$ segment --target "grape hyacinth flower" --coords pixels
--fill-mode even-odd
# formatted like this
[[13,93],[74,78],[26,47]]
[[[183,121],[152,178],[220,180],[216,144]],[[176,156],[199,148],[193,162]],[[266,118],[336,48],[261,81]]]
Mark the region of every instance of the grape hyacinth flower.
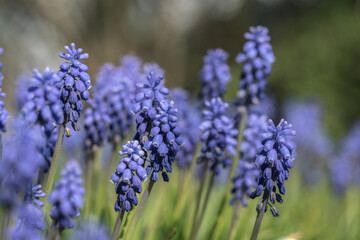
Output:
[[223,102],[220,98],[214,98],[210,101],[206,101],[205,104],[206,109],[203,112],[203,120],[200,126],[201,134],[200,139],[203,143],[201,150],[201,154],[198,159],[199,164],[209,160],[210,168],[216,174],[220,173],[221,166],[226,167],[231,165],[232,163],[231,157],[236,155],[237,136],[238,130],[234,128],[233,121],[226,116],[226,109],[228,108],[228,104]]
[[275,60],[275,57],[272,51],[272,47],[270,43],[270,38],[268,35],[268,28],[261,26],[250,27],[250,32],[245,33],[245,39],[249,40],[244,45],[243,52],[239,53],[236,59],[237,62],[243,64],[241,78],[239,85],[238,97],[236,103],[238,107],[244,106],[247,107],[258,104],[265,96],[264,91],[267,84],[266,78],[270,75],[272,64]]
[[20,112],[27,101],[28,95],[23,93],[28,91],[29,88],[32,84],[32,78],[31,73],[25,73],[17,77],[15,90],[14,93],[13,101],[17,111]]
[[41,126],[45,126],[49,123],[54,123],[61,124],[64,120],[63,112],[60,100],[59,101],[60,92],[54,85],[55,82],[59,81],[55,71],[47,67],[42,73],[37,69],[33,70],[34,75],[32,78],[32,83],[28,90],[27,96],[27,100],[22,109],[22,113],[27,122],[31,124],[40,124]]
[[18,210],[18,216],[17,220],[16,227],[12,234],[12,239],[29,239],[33,240],[42,239],[41,231],[44,230],[45,226],[43,220],[44,212],[40,209],[45,205],[42,201],[36,198],[42,198],[46,195],[41,189],[41,185],[36,185],[29,190],[25,195],[24,201],[22,205]]
[[247,115],[246,126],[243,133],[243,140],[241,144],[240,160],[237,167],[234,178],[232,179],[233,183],[232,194],[233,192],[234,196],[231,200],[231,205],[236,201],[240,201],[245,208],[247,205],[247,198],[250,194],[253,188],[257,186],[255,179],[259,176],[259,170],[255,164],[255,160],[258,149],[260,149],[262,145],[262,135],[267,129],[267,116],[255,111],[251,111],[249,115]]
[[95,220],[91,220],[86,222],[84,221],[80,222],[79,226],[73,233],[70,237],[69,239],[72,240],[86,239],[87,240],[107,240],[111,239],[105,227],[101,225],[97,222]]
[[84,204],[83,199],[85,192],[83,185],[82,175],[82,171],[79,164],[76,160],[72,160],[67,162],[65,168],[61,173],[61,179],[55,184],[55,188],[49,195],[48,201],[53,205],[50,211],[50,215],[54,222],[54,225],[61,231],[67,228],[73,228],[75,224],[73,218],[80,216],[80,208],[82,208]]
[[127,155],[120,160],[115,173],[111,177],[110,181],[116,185],[115,190],[118,195],[117,199],[114,206],[115,211],[117,212],[123,209],[126,211],[130,211],[133,207],[133,206],[138,204],[138,200],[137,193],[141,193],[142,189],[142,182],[147,180],[147,175],[146,170],[142,167],[144,163],[145,153],[137,140],[133,141],[129,141],[123,146],[123,150],[119,152],[120,156]]
[[108,124],[111,120],[107,112],[107,107],[97,96],[94,100],[89,100],[91,107],[85,110],[85,118],[84,122],[85,134],[85,141],[84,143],[85,147],[85,151],[88,155],[95,151],[96,148],[103,146],[104,141],[106,137],[107,127]]
[[[2,69],[2,63],[0,60],[0,132],[6,132],[6,123],[8,116],[9,115],[7,110],[5,108],[5,104],[3,100],[1,100],[5,97],[5,93],[3,92],[2,91],[2,82],[3,78]],[[3,52],[3,48],[0,48],[0,56],[1,56]]]
[[60,99],[63,104],[64,120],[63,124],[66,128],[65,133],[67,137],[71,137],[71,130],[65,126],[70,122],[72,126],[75,131],[79,131],[80,129],[77,123],[80,117],[80,114],[83,109],[83,105],[82,100],[87,101],[89,98],[89,91],[88,91],[91,87],[90,77],[87,73],[88,69],[87,65],[80,62],[80,60],[88,58],[90,56],[86,53],[82,54],[83,50],[82,48],[76,49],[75,44],[71,42],[71,48],[67,46],[64,47],[67,53],[62,52],[59,56],[64,59],[68,61],[61,64],[60,69],[57,74],[60,80],[56,85],[60,90],[61,94]]
[[142,91],[135,96],[135,103],[132,108],[132,112],[137,113],[136,123],[137,127],[136,133],[134,137],[146,151],[150,151],[149,156],[150,163],[146,169],[148,176],[152,171],[152,181],[156,182],[158,180],[159,172],[161,172],[164,181],[169,181],[168,173],[172,172],[172,163],[175,159],[179,147],[183,145],[184,141],[177,126],[177,109],[174,108],[174,103],[165,97],[170,94],[170,91],[161,84],[163,77],[155,78],[152,72],[147,78],[148,83],[138,83],[137,85]]
[[[156,63],[145,63],[143,67],[143,80],[142,82],[146,83],[147,81],[148,76],[151,74],[154,79],[163,78],[165,71]],[[164,84],[164,78],[163,81],[160,82],[160,84]]]
[[172,98],[177,105],[175,106],[178,110],[178,122],[177,124],[181,132],[184,139],[184,145],[178,150],[176,164],[182,169],[186,169],[190,166],[195,150],[199,135],[199,126],[201,121],[201,117],[197,108],[192,105],[189,99],[190,95],[187,91],[180,88],[177,88],[172,91]]
[[[285,195],[285,188],[284,184],[289,176],[289,171],[293,166],[295,150],[294,144],[287,137],[295,135],[295,131],[291,129],[292,125],[282,119],[276,127],[273,121],[269,118],[268,123],[269,125],[266,133],[263,134],[262,146],[259,150],[255,162],[261,171],[258,180],[258,185],[255,190],[250,194],[250,198],[254,198],[258,197],[264,193],[262,201],[258,203],[257,211],[261,212],[263,208],[267,209],[267,204],[271,205],[271,211],[274,217],[279,217],[279,211],[273,206],[268,202],[268,198],[273,205],[275,201],[282,203],[283,201],[281,195]],[[276,183],[275,187],[274,181]]]
[[203,59],[204,65],[200,73],[200,81],[202,86],[201,88],[200,97],[203,102],[209,101],[213,98],[222,97],[226,90],[227,84],[231,78],[230,67],[227,65],[228,53],[219,48],[217,49],[209,49],[206,56]]
[[1,204],[9,208],[10,209],[14,207],[18,204],[17,194],[20,193],[25,194],[28,190],[29,183],[33,182],[40,168],[44,166],[46,163],[40,149],[43,149],[45,145],[45,141],[40,126],[35,125],[31,127],[20,118],[17,118],[12,121],[12,130],[14,133],[9,139],[5,139],[6,148],[3,148],[3,153],[2,160],[0,164],[0,183],[1,188],[0,195]]

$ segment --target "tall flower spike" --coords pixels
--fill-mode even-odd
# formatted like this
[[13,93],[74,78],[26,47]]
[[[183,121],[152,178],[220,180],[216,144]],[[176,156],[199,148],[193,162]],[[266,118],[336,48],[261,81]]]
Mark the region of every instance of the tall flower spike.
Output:
[[232,162],[230,158],[236,154],[236,149],[237,141],[236,139],[238,131],[233,127],[233,123],[231,119],[226,116],[226,109],[228,108],[228,104],[223,102],[220,98],[214,98],[204,103],[206,108],[203,112],[203,120],[200,126],[201,134],[200,139],[203,143],[201,150],[201,154],[198,159],[198,162],[209,161],[211,170],[218,174],[221,166],[225,167],[230,166]]
[[279,216],[279,211],[267,201],[269,199],[272,204],[275,204],[275,201],[282,203],[283,201],[281,195],[285,195],[285,188],[284,184],[289,176],[289,171],[293,166],[295,146],[287,137],[295,135],[295,131],[291,129],[293,126],[282,119],[276,127],[273,121],[269,118],[268,123],[269,125],[266,133],[263,134],[262,146],[259,150],[255,162],[261,171],[258,180],[258,185],[255,191],[250,194],[250,198],[254,198],[258,197],[264,193],[263,199],[259,204],[257,210],[260,211],[262,207],[268,207],[261,204],[268,203],[271,207],[271,211],[274,217]]
[[41,209],[45,204],[37,198],[42,198],[46,195],[41,189],[41,185],[36,185],[31,188],[29,192],[25,194],[24,202],[18,211],[18,216],[17,220],[16,227],[12,234],[12,239],[31,239],[38,240],[42,239],[41,232],[44,228],[44,224],[43,219],[44,214]]
[[59,80],[56,74],[56,70],[50,70],[50,68],[46,68],[42,73],[37,69],[33,70],[34,75],[32,79],[33,84],[29,87],[27,97],[27,101],[23,107],[22,112],[27,122],[34,124],[37,123],[43,126],[50,122],[50,123],[54,122],[60,124],[64,121],[63,112],[60,100],[59,101],[60,92],[53,84]]
[[107,125],[109,124],[111,120],[109,116],[108,117],[108,112],[107,105],[101,101],[101,100],[97,97],[89,101],[91,107],[85,110],[85,118],[84,122],[85,134],[85,143],[84,141],[85,152],[88,154],[94,152],[97,147],[102,147],[106,136],[107,129]]
[[199,135],[199,126],[201,122],[201,116],[198,110],[195,106],[191,104],[190,100],[190,96],[188,92],[180,88],[177,88],[172,91],[172,98],[176,104],[178,111],[178,122],[177,124],[181,132],[184,139],[184,145],[178,150],[176,164],[182,169],[186,169],[190,166],[195,150]]
[[134,140],[138,140],[145,150],[150,152],[149,156],[150,164],[147,168],[147,174],[152,172],[152,179],[155,183],[158,180],[159,172],[161,172],[164,181],[169,181],[168,172],[172,172],[172,163],[175,159],[179,146],[183,145],[184,141],[177,126],[177,119],[176,115],[177,111],[174,107],[174,103],[168,100],[167,97],[171,92],[160,83],[164,77],[154,78],[153,72],[147,77],[148,83],[138,83],[137,85],[142,91],[135,96],[135,103],[132,108],[132,112],[138,113],[136,120],[137,128]]
[[[0,60],[0,132],[6,132],[6,123],[8,116],[9,115],[7,110],[5,108],[5,104],[3,100],[1,99],[5,97],[5,93],[3,92],[2,91],[2,82],[3,78],[2,69],[2,63]],[[2,47],[1,49],[0,47],[0,56],[2,55],[3,51]]]
[[43,167],[46,163],[40,151],[45,144],[41,128],[36,125],[30,128],[22,119],[18,118],[13,120],[11,126],[14,133],[9,139],[5,139],[6,148],[3,148],[2,160],[0,164],[0,200],[2,205],[10,209],[14,207],[19,203],[17,197],[17,193],[27,194],[29,183],[33,182],[40,167]]
[[79,164],[76,160],[72,160],[67,162],[65,168],[61,173],[61,179],[55,184],[55,188],[49,195],[48,202],[54,205],[53,206],[50,211],[50,215],[54,222],[56,227],[62,230],[66,228],[73,228],[75,224],[73,218],[80,216],[80,208],[82,208],[84,204],[83,199],[85,192],[83,185],[82,175],[82,171]]
[[147,178],[147,174],[143,166],[145,157],[145,153],[142,149],[138,141],[129,141],[123,146],[123,150],[119,152],[120,156],[125,155],[121,160],[116,170],[110,179],[112,183],[116,184],[115,191],[118,196],[114,206],[115,211],[119,212],[122,208],[129,211],[138,204],[138,200],[137,193],[141,193],[142,189],[142,181],[145,181]]
[[[63,103],[64,121],[64,125],[70,122],[72,126],[75,131],[79,131],[80,129],[77,123],[80,117],[80,114],[83,109],[83,105],[82,100],[87,101],[89,98],[89,93],[88,91],[91,87],[90,76],[87,74],[88,68],[85,64],[81,63],[80,60],[88,58],[90,56],[86,53],[82,54],[83,48],[76,49],[74,43],[71,43],[71,47],[65,46],[66,53],[61,52],[59,56],[70,62],[65,62],[60,65],[60,69],[57,74],[61,80],[55,85],[60,89],[61,94],[60,99]],[[68,137],[71,136],[71,131],[67,127],[65,132]]]
[[227,65],[228,53],[219,48],[217,49],[209,49],[206,56],[203,59],[204,65],[200,73],[200,82],[202,86],[201,89],[200,96],[203,102],[209,101],[213,98],[222,97],[226,90],[227,84],[231,78],[230,67]]
[[253,188],[257,186],[257,182],[255,180],[259,175],[259,170],[255,164],[255,160],[258,149],[261,148],[262,134],[267,131],[267,127],[266,116],[254,111],[252,111],[247,117],[246,122],[246,126],[243,135],[243,140],[241,145],[240,160],[237,167],[235,175],[233,179],[233,184],[232,193],[234,193],[234,196],[230,203],[232,203],[236,200],[240,201],[243,206],[247,206],[247,198],[250,194]]
[[266,78],[271,74],[271,67],[275,59],[270,42],[270,38],[268,35],[268,28],[261,26],[256,27],[250,27],[250,32],[245,33],[245,37],[248,41],[244,44],[243,51],[237,55],[236,60],[239,63],[243,64],[242,69],[241,79],[240,79],[238,95],[236,103],[239,106],[246,106],[257,105],[264,97],[264,91],[267,84]]

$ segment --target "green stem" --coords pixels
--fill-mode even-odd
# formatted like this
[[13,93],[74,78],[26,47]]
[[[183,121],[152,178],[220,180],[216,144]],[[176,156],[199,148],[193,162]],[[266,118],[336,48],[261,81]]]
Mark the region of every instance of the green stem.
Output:
[[235,204],[235,208],[233,214],[231,223],[230,228],[228,234],[228,238],[226,239],[231,240],[232,240],[234,236],[235,231],[234,230],[235,224],[238,218],[241,205],[240,201],[236,201]]
[[262,221],[265,211],[267,207],[268,200],[269,194],[268,190],[265,190],[264,193],[262,201],[263,206],[262,207],[259,211],[257,215],[257,217],[255,223],[250,240],[256,240],[258,236]]
[[212,173],[209,185],[207,188],[205,197],[202,209],[200,215],[200,216],[196,224],[195,230],[194,231],[194,235],[190,237],[192,238],[190,239],[195,239],[201,226],[202,221],[204,217],[208,202],[209,202],[211,190],[213,189],[213,185],[215,177],[215,173],[213,170]]
[[[214,227],[212,228],[210,236],[212,238],[216,237],[212,235],[215,235],[216,228],[218,225],[219,220],[221,219],[223,214],[225,214],[225,204],[228,204],[231,197],[232,179],[235,175],[236,169],[240,160],[240,159],[239,155],[235,155],[233,159],[233,163],[231,167],[229,176],[227,180],[227,184],[225,188],[225,194],[223,195],[217,215]],[[237,140],[238,140],[237,145],[236,152],[240,154],[242,141],[243,141],[243,134],[246,124],[247,112],[246,108],[242,108],[240,111],[241,117],[239,125]]]
[[53,236],[56,230],[56,226],[55,221],[53,221],[50,227],[48,234],[46,238],[48,240],[52,240],[53,238]]
[[[201,146],[201,142],[199,140],[196,146],[190,168],[184,181],[184,187],[190,187],[191,181],[193,179],[195,170],[197,165],[197,161],[196,161],[198,153],[200,150]],[[179,200],[178,202],[177,200],[176,207],[174,213],[174,221],[176,222],[184,213],[184,211],[183,211],[187,201],[187,199],[189,196],[189,194],[181,194]]]
[[92,194],[92,181],[94,169],[94,155],[92,154],[91,153],[87,160],[86,173],[86,186],[85,191],[86,189],[85,204],[85,212],[84,214],[85,218],[88,218],[90,208],[92,204],[91,198]]
[[57,166],[60,154],[62,143],[63,141],[65,128],[64,125],[60,125],[60,127],[57,140],[55,147],[53,156],[51,164],[49,171],[48,177],[46,182],[45,189],[46,196],[44,200],[45,207],[43,208],[46,209],[47,203],[47,199],[50,192],[51,191],[55,176]]
[[118,237],[120,232],[120,228],[122,224],[125,212],[124,208],[121,208],[120,212],[118,214],[116,222],[114,228],[112,235],[112,240],[117,240]]
[[198,195],[196,200],[195,211],[193,217],[191,232],[191,239],[193,239],[193,235],[194,236],[197,223],[197,218],[198,212],[200,208],[201,198],[204,191],[204,187],[205,185],[208,168],[209,161],[206,161],[204,171],[201,178],[200,185],[198,191]]
[[128,230],[129,238],[130,239],[132,239],[133,233],[134,235],[135,230],[145,206],[153,187],[153,186],[155,182],[151,178],[146,188],[139,204],[135,213],[134,217],[131,222]]

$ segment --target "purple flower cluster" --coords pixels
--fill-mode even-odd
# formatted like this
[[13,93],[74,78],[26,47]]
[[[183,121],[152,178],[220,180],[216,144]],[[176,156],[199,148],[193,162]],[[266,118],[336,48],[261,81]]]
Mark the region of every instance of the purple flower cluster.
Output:
[[296,128],[297,135],[295,140],[297,152],[297,158],[302,160],[298,163],[298,167],[307,183],[311,186],[321,179],[322,167],[327,165],[326,160],[332,156],[333,143],[330,137],[326,133],[324,129],[322,106],[317,101],[305,101],[301,102],[293,100],[288,100],[284,108],[285,116]]
[[201,121],[201,117],[197,108],[192,105],[190,101],[190,95],[187,91],[180,88],[175,88],[177,89],[172,90],[172,98],[176,104],[176,108],[178,109],[178,114],[177,112],[178,120],[177,125],[181,132],[184,139],[184,145],[178,150],[176,163],[182,169],[186,169],[190,166],[195,150],[199,135],[199,126]]
[[[293,166],[295,146],[287,137],[295,135],[295,131],[291,129],[292,125],[282,119],[276,127],[273,121],[269,118],[267,132],[263,134],[262,146],[259,151],[255,161],[261,172],[258,179],[258,185],[255,191],[250,194],[250,198],[255,198],[261,196],[264,190],[264,194],[263,199],[258,206],[258,210],[265,206],[260,205],[270,197],[270,202],[275,204],[275,201],[282,203],[283,201],[280,194],[285,195],[285,188],[284,184],[289,176],[289,171]],[[279,211],[273,206],[271,206],[271,211],[274,217],[279,216]],[[278,188],[278,193],[274,183],[275,181]]]
[[213,98],[222,97],[226,90],[227,84],[231,78],[230,68],[226,62],[228,58],[228,53],[219,48],[217,49],[209,49],[206,56],[203,59],[204,65],[200,73],[200,81],[202,86],[201,89],[200,96],[203,102],[211,100]]
[[[60,69],[57,74],[60,79],[56,85],[60,90],[61,93],[60,98],[63,104],[64,120],[64,126],[70,121],[72,126],[75,131],[79,131],[80,129],[77,123],[80,117],[80,114],[83,108],[82,100],[87,101],[89,98],[89,93],[88,91],[91,87],[90,76],[87,74],[88,68],[85,64],[81,63],[80,60],[88,58],[90,56],[86,53],[82,54],[83,50],[82,48],[76,49],[75,44],[71,42],[71,48],[67,46],[64,47],[67,53],[60,53],[60,57],[68,61],[61,64]],[[71,132],[70,129],[66,128],[66,136],[71,136]]]
[[12,126],[14,133],[9,139],[5,139],[4,144],[7,148],[3,148],[2,159],[0,166],[0,182],[1,187],[0,196],[1,204],[11,209],[18,203],[17,198],[17,194],[20,193],[25,194],[28,190],[29,183],[33,182],[40,168],[44,166],[46,163],[40,151],[44,147],[45,143],[41,128],[36,125],[31,127],[21,119],[14,119],[12,122]]
[[24,73],[17,77],[16,81],[16,85],[13,98],[13,101],[17,111],[21,112],[21,111],[23,107],[27,101],[28,97],[28,95],[23,93],[29,92],[28,91],[29,87],[33,84],[32,78],[32,74],[30,73]]
[[61,178],[55,185],[54,189],[49,195],[48,201],[53,205],[50,211],[50,215],[54,222],[57,227],[61,230],[68,228],[73,228],[75,224],[73,218],[79,216],[80,212],[80,208],[82,208],[84,204],[83,199],[85,192],[83,185],[82,175],[82,171],[79,164],[76,160],[72,160],[66,163],[65,169],[62,170],[61,174]]
[[270,42],[269,44],[270,39],[267,28],[262,26],[255,27],[250,27],[250,32],[246,33],[244,38],[248,40],[244,45],[243,52],[239,53],[236,59],[237,62],[243,64],[241,78],[239,85],[237,104],[239,106],[246,106],[257,105],[264,97],[264,91],[267,84],[266,78],[270,75],[272,63],[276,60],[275,59]]
[[135,103],[131,109],[137,116],[136,120],[137,128],[134,140],[138,140],[144,149],[150,152],[149,157],[150,163],[146,170],[148,175],[152,172],[152,179],[155,183],[158,180],[159,172],[162,172],[163,181],[170,181],[167,172],[172,172],[172,163],[175,159],[179,147],[183,145],[184,141],[177,126],[177,109],[174,108],[174,103],[166,98],[170,94],[170,90],[161,85],[162,77],[155,78],[152,72],[147,77],[148,83],[138,83],[137,86],[142,90],[135,96]]
[[235,177],[232,179],[233,183],[232,193],[234,193],[234,197],[231,201],[232,204],[236,200],[241,202],[243,206],[247,206],[247,198],[250,194],[253,188],[257,186],[255,179],[259,176],[259,170],[255,164],[255,160],[258,149],[260,149],[262,145],[262,135],[267,129],[267,117],[257,112],[253,111],[247,117],[246,122],[246,126],[244,130],[243,136],[243,140],[241,145],[240,160],[237,167]]
[[45,126],[49,123],[56,123],[61,124],[64,120],[63,111],[60,100],[60,91],[53,84],[59,80],[56,74],[56,70],[50,70],[50,68],[45,68],[42,74],[37,68],[33,70],[34,75],[32,79],[32,85],[28,89],[27,96],[27,100],[22,109],[22,113],[25,117],[26,121],[32,124],[40,124],[41,126]]
[[89,101],[91,107],[85,110],[84,126],[85,130],[85,138],[84,145],[86,154],[90,154],[96,150],[96,147],[100,147],[103,146],[104,141],[106,137],[107,127],[111,120],[108,114],[108,110],[106,105],[97,97]]
[[[6,123],[8,116],[9,115],[7,110],[5,108],[5,104],[3,100],[1,100],[1,99],[5,97],[5,93],[3,92],[2,91],[2,82],[3,78],[2,69],[2,62],[0,61],[0,132],[6,132]],[[2,47],[1,49],[0,47],[0,56],[2,55],[3,51]]]
[[341,142],[339,148],[339,152],[332,159],[329,165],[330,178],[334,189],[337,193],[344,193],[347,187],[353,184],[359,185],[360,183],[359,177],[360,171],[360,165],[359,161],[360,157],[360,122],[356,122],[354,126],[349,130],[349,132]]
[[220,171],[221,164],[224,167],[230,166],[232,163],[231,157],[236,155],[237,135],[238,131],[234,128],[233,121],[226,116],[226,109],[228,108],[228,104],[223,102],[220,98],[214,98],[210,101],[206,101],[205,104],[206,109],[203,112],[203,120],[200,126],[201,134],[200,139],[203,143],[201,150],[201,154],[198,159],[199,164],[208,160],[211,168],[217,175]]
[[143,167],[145,155],[145,153],[142,148],[138,141],[134,140],[136,141],[127,142],[127,144],[123,146],[123,150],[118,153],[121,155],[127,155],[121,159],[115,173],[111,177],[111,182],[116,184],[115,190],[118,195],[114,208],[116,212],[123,208],[124,210],[129,211],[138,204],[138,199],[136,193],[141,193],[142,189],[142,181],[145,181],[147,179],[147,175],[146,171]]
[[41,232],[45,226],[43,220],[44,212],[40,209],[45,205],[42,201],[36,198],[42,198],[46,195],[41,189],[41,185],[36,185],[30,189],[30,191],[25,194],[25,198],[23,203],[18,210],[18,216],[16,225],[15,229],[12,234],[12,239],[33,239],[38,240],[42,239]]

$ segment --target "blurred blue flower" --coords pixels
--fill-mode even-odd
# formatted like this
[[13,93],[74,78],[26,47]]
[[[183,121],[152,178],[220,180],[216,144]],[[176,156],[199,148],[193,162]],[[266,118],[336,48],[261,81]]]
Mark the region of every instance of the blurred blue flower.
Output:
[[111,239],[105,227],[101,225],[101,224],[94,220],[89,220],[91,221],[84,221],[80,222],[79,226],[73,233],[69,238],[71,240],[82,240],[80,239],[89,240],[107,240]]
[[275,57],[272,51],[272,47],[270,43],[270,38],[268,35],[268,28],[261,26],[250,27],[250,32],[245,33],[245,37],[248,41],[244,44],[243,51],[237,55],[236,60],[237,62],[242,64],[242,71],[236,105],[241,106],[246,106],[257,105],[264,97],[264,91],[267,84],[266,78],[270,75],[272,63],[275,61]]
[[[91,86],[90,76],[87,74],[88,68],[85,64],[82,63],[78,60],[86,59],[90,56],[86,53],[82,54],[83,48],[76,49],[75,44],[71,42],[71,48],[67,46],[64,47],[67,53],[60,53],[59,56],[70,62],[65,62],[60,65],[60,70],[56,73],[60,79],[56,85],[60,90],[61,94],[60,99],[63,103],[64,121],[64,125],[70,122],[72,126],[75,131],[79,131],[80,129],[77,123],[80,117],[80,114],[83,109],[83,105],[82,100],[87,101],[89,98],[89,94],[88,90],[92,87]],[[67,137],[71,136],[71,131],[67,128],[65,132]]]
[[234,128],[233,121],[226,116],[226,109],[228,108],[228,104],[223,102],[220,98],[214,98],[205,102],[205,110],[203,110],[203,119],[200,128],[201,132],[200,139],[203,144],[201,149],[201,153],[198,159],[198,164],[209,160],[210,168],[217,174],[220,172],[221,166],[226,167],[231,165],[232,163],[231,157],[236,155],[237,136],[238,130]]
[[[259,150],[255,162],[261,172],[258,179],[258,185],[255,191],[250,194],[250,198],[254,198],[258,197],[264,193],[262,203],[269,198],[271,203],[275,204],[275,201],[282,203],[283,201],[280,194],[284,195],[285,193],[285,188],[284,184],[289,176],[289,171],[293,166],[295,145],[287,137],[295,135],[295,131],[291,129],[292,125],[282,119],[276,127],[273,121],[269,118],[268,123],[269,125],[266,133],[263,134],[262,146]],[[272,212],[275,217],[279,216],[278,210],[274,207],[272,207]],[[274,184],[275,181],[278,188]],[[279,195],[276,190],[280,193]]]
[[184,139],[184,145],[178,150],[176,164],[182,169],[187,169],[190,165],[194,155],[196,146],[199,136],[199,126],[201,122],[201,117],[200,112],[194,105],[190,100],[190,94],[185,90],[180,88],[172,89],[172,94],[171,96],[176,105],[175,107],[178,109],[178,114],[177,112],[178,120],[177,125],[181,132]]
[[16,83],[16,87],[14,93],[14,97],[13,99],[16,110],[20,112],[27,101],[28,97],[28,95],[23,93],[27,92],[30,86],[33,85],[32,76],[31,78],[31,73],[25,73],[17,77]]
[[[3,78],[2,69],[2,63],[0,60],[0,132],[6,132],[6,122],[9,114],[8,113],[8,112],[5,108],[5,103],[2,99],[5,97],[5,93],[3,92],[2,91],[2,82]],[[3,52],[3,48],[0,48],[0,56],[1,56]]]
[[230,67],[227,65],[228,53],[219,48],[217,49],[209,49],[206,56],[203,59],[204,65],[200,73],[200,77],[201,89],[200,96],[203,102],[209,101],[213,98],[222,97],[226,90],[227,84],[231,78]]
[[70,160],[65,166],[61,173],[61,179],[56,183],[53,191],[49,195],[48,201],[53,205],[50,211],[50,215],[54,222],[55,226],[62,230],[68,228],[73,228],[75,224],[73,218],[80,216],[80,208],[82,208],[84,204],[83,197],[85,193],[85,190],[83,186],[82,172],[81,168],[79,164],[76,160]]
[[142,189],[142,181],[147,180],[147,175],[146,171],[143,167],[145,157],[145,153],[142,148],[138,141],[129,141],[123,146],[123,150],[119,152],[120,156],[125,155],[121,160],[116,170],[110,179],[112,183],[116,184],[115,190],[118,195],[117,199],[114,206],[115,211],[119,211],[123,208],[124,210],[129,211],[133,208],[133,205],[138,205],[138,198],[136,193],[141,193]]

